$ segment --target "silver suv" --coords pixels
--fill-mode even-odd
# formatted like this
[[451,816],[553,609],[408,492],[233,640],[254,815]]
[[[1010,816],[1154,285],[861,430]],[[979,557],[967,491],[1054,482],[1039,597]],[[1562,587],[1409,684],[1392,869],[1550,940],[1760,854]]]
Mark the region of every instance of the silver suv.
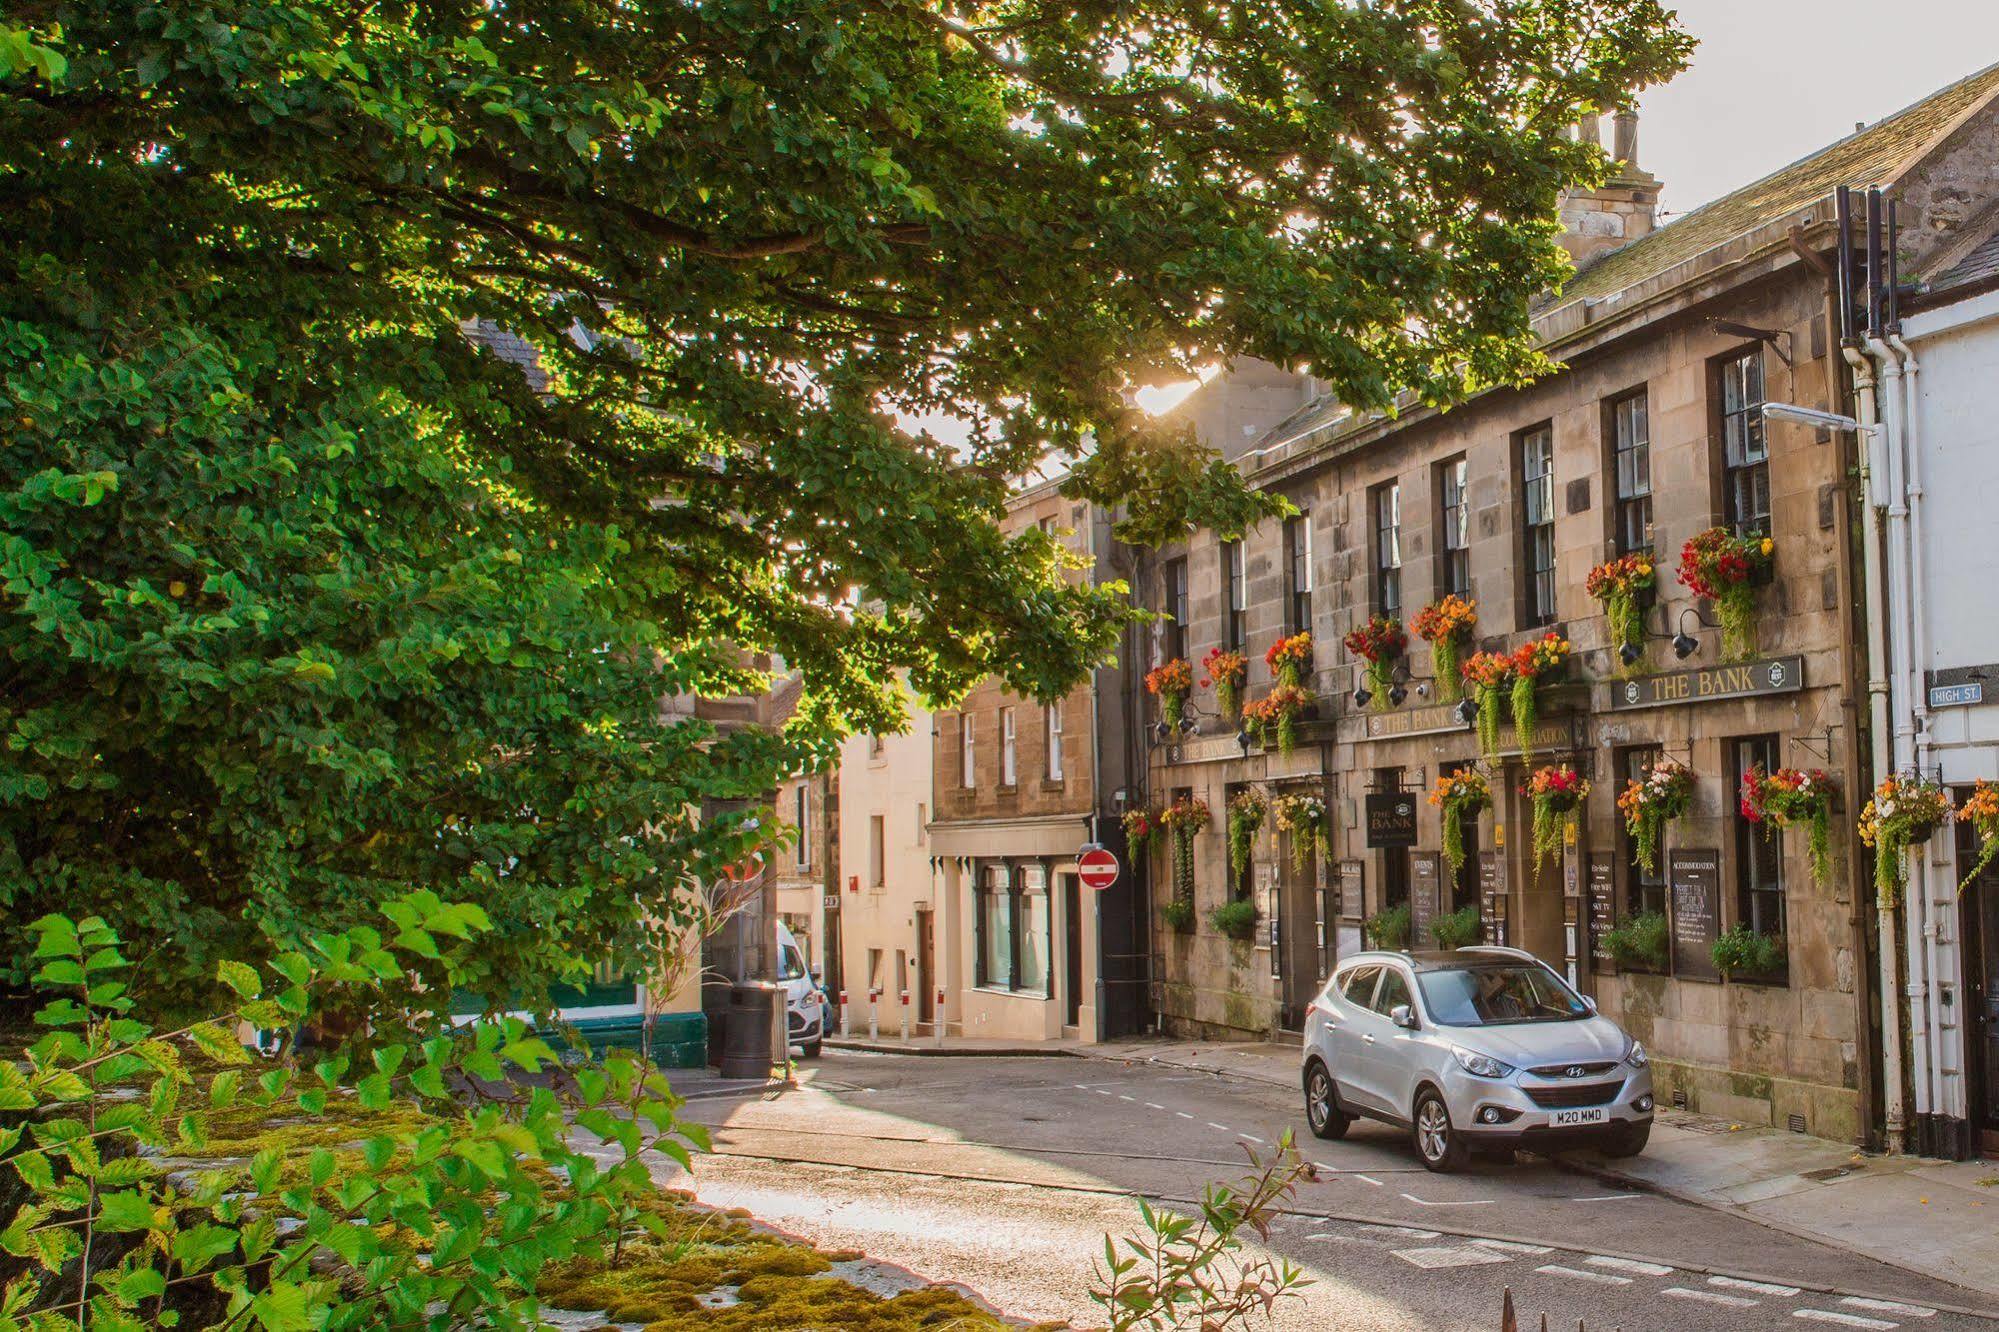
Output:
[[1302,1071],[1308,1123],[1319,1138],[1340,1139],[1355,1117],[1364,1115],[1412,1130],[1415,1147],[1428,1169],[1447,1172],[1462,1167],[1471,1152],[1589,1145],[1613,1156],[1635,1156],[1647,1143],[1654,1110],[1651,1074],[1644,1048],[1531,954],[1511,948],[1475,947],[1449,952],[1363,952],[1343,961],[1307,1010]]

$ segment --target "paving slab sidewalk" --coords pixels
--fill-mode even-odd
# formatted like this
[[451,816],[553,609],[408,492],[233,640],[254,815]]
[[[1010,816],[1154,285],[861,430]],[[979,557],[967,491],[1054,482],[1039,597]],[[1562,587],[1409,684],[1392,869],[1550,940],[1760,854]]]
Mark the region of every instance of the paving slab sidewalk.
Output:
[[[1591,1152],[1564,1153],[1561,1164],[1707,1207],[1742,1214],[1781,1231],[1999,1296],[1999,1162],[1955,1162],[1862,1153],[1853,1146],[1716,1117],[1662,1109],[1643,1155],[1614,1162]],[[1138,1040],[1097,1044],[1079,1041],[1015,1042],[952,1037],[940,1045],[933,1040],[831,1041],[832,1046],[889,1053],[944,1055],[1075,1056],[1209,1072],[1291,1088],[1298,1086],[1298,1046],[1294,1043],[1235,1043]]]

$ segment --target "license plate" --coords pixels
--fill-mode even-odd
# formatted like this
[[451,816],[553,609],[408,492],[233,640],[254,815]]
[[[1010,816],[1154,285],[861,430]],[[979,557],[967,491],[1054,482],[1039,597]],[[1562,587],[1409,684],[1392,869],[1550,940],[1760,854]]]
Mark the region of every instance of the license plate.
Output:
[[1608,1110],[1604,1107],[1567,1109],[1551,1112],[1549,1124],[1553,1127],[1572,1127],[1606,1123],[1608,1119]]

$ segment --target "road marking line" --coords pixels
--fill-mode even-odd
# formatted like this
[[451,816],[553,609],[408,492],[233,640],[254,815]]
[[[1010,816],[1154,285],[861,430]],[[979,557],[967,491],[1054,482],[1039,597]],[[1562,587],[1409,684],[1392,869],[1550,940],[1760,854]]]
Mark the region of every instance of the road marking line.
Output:
[[1225,1133],[1229,1133],[1233,1131],[1228,1126],[1211,1121],[1207,1121],[1208,1128],[1209,1127]]
[[1669,1266],[1643,1261],[1591,1254],[1586,1260],[1589,1265],[1646,1276],[1657,1277],[1669,1275],[1674,1269]]
[[1187,1112],[1180,1112],[1176,1111],[1175,1113],[1181,1118],[1190,1120],[1195,1119],[1193,1115]]
[[1368,1175],[1356,1173],[1353,1177],[1377,1187],[1383,1187],[1383,1181],[1374,1178]]
[[1755,1292],[1760,1294],[1789,1297],[1800,1294],[1800,1288],[1774,1283],[1770,1283],[1725,1276],[1709,1276],[1708,1281],[1709,1285]]
[[1599,1272],[1581,1270],[1559,1265],[1542,1265],[1534,1270],[1539,1273],[1576,1279],[1606,1285],[1621,1285],[1632,1284],[1632,1278]]
[[1407,1200],[1420,1206],[1429,1207],[1488,1205],[1493,1204],[1496,1200],[1433,1201],[1425,1200],[1403,1191],[1400,1195]]
[[1735,1308],[1744,1308],[1756,1306],[1761,1302],[1750,1297],[1730,1295],[1719,1292],[1674,1286],[1663,1288],[1660,1293],[1666,1296],[1688,1299]]
[[1147,1108],[1164,1111],[1165,1107],[1157,1103],[1145,1102]]
[[1385,1234],[1391,1234],[1426,1240],[1439,1238],[1441,1232],[1405,1226],[1370,1223],[1361,1223],[1359,1229]]
[[1450,1268],[1508,1262],[1508,1258],[1502,1255],[1467,1246],[1440,1247],[1391,1250],[1394,1255],[1415,1266],[1426,1269]]
[[1127,1102],[1135,1102],[1136,1098],[1130,1095],[1120,1094],[1118,1097],[1119,1100]]
[[1868,1329],[1885,1330],[1898,1328],[1900,1324],[1896,1322],[1818,1309],[1805,1308],[1792,1311],[1795,1319]]
[[1553,1251],[1551,1247],[1533,1244],[1480,1238],[1470,1241],[1474,1245],[1500,1252],[1523,1255],[1533,1255],[1546,1254]]
[[1264,1144],[1265,1140],[1253,1134],[1245,1133],[1241,1135],[1246,1140],[1260,1144]]
[[1841,1303],[1847,1307],[1920,1318],[1930,1318],[1935,1316],[1937,1311],[1932,1308],[1891,1301],[1856,1297],[1843,1297]]
[[1099,1089],[1091,1089],[1097,1094],[1109,1097],[1113,1094],[1105,1089],[1097,1088]]
[[1595,1202],[1628,1200],[1645,1196],[1637,1193],[1625,1193],[1627,1194],[1578,1197],[1567,1199],[1573,1202]]

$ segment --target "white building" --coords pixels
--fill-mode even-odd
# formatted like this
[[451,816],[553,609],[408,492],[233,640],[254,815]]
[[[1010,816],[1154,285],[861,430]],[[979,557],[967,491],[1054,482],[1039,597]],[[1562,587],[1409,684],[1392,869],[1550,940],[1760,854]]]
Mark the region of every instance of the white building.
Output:
[[940,989],[946,993],[946,1017],[955,1022],[958,979],[952,972],[956,952],[948,947],[949,926],[937,919],[939,898],[927,832],[932,794],[932,717],[914,708],[906,731],[888,736],[854,735],[845,740],[838,770],[839,928],[847,1029],[855,1035],[867,1035],[871,1010],[882,1037],[932,1033]]

